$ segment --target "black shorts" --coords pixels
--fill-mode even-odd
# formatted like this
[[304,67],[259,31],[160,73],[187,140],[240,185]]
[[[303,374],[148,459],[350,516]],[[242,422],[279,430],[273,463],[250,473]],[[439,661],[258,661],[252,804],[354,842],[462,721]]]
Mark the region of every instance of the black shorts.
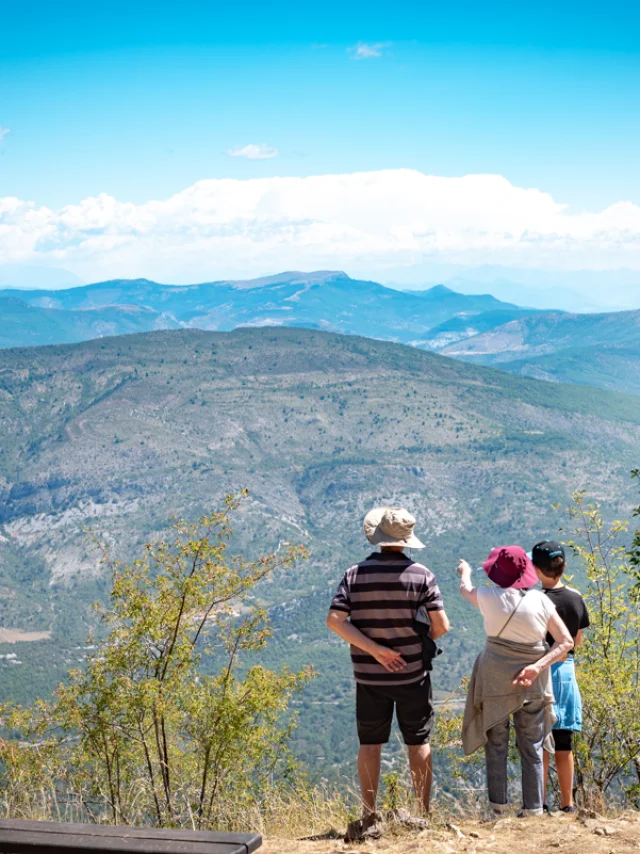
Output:
[[553,729],[552,732],[555,745],[555,750],[560,752],[565,751],[572,751],[573,747],[573,730],[563,729]]
[[373,745],[387,743],[389,739],[395,705],[397,721],[406,745],[421,745],[429,742],[434,716],[430,678],[428,674],[421,680],[404,685],[376,686],[357,683],[356,698],[356,714],[358,733],[360,744]]

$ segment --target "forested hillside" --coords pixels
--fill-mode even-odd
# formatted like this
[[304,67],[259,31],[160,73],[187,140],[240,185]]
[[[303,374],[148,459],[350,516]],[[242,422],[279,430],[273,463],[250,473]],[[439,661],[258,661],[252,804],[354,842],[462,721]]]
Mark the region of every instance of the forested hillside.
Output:
[[543,314],[510,319],[506,322],[481,330],[475,335],[440,348],[442,353],[478,364],[493,365],[510,372],[548,381],[574,383],[634,393],[640,392],[640,310],[600,314],[573,314],[548,312]]

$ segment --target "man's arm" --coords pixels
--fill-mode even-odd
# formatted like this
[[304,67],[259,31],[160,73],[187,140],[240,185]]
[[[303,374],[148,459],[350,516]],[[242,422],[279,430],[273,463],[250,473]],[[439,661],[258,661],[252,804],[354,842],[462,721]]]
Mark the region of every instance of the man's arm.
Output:
[[574,648],[576,648],[580,646],[583,642],[584,638],[583,630],[579,629],[574,641]]
[[429,617],[431,625],[430,634],[431,639],[435,640],[446,634],[450,629],[450,622],[444,610],[437,610],[435,611],[429,611]]
[[348,612],[330,609],[326,623],[328,628],[350,644],[362,650],[372,656],[390,672],[399,672],[406,668],[406,662],[398,652],[378,644],[350,623]]
[[460,578],[460,594],[475,607],[479,607],[478,600],[477,589],[473,587],[471,580],[472,571],[470,566],[467,561],[461,559],[457,571]]
[[433,640],[440,638],[450,630],[450,623],[448,618],[444,609],[443,598],[435,577],[431,571],[426,570],[426,576],[421,598],[419,602],[419,610],[424,610],[428,619],[424,623],[429,625],[429,637]]

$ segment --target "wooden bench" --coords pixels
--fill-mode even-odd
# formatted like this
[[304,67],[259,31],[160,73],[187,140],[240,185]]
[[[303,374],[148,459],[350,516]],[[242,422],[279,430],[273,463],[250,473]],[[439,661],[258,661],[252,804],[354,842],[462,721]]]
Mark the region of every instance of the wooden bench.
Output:
[[97,854],[101,852],[114,852],[118,854],[251,854],[262,845],[262,837],[256,834],[223,833],[207,831],[174,830],[159,828],[138,828],[123,826],[96,825],[18,820],[0,820],[0,854],[47,854]]

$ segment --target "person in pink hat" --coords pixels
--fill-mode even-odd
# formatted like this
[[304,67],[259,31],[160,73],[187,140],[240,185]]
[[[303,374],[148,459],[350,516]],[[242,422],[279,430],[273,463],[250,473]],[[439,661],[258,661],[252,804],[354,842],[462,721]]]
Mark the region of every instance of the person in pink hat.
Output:
[[[463,722],[463,745],[466,756],[484,746],[489,800],[494,815],[502,815],[508,806],[508,782],[507,775],[510,721],[513,720],[521,763],[523,810],[518,814],[523,817],[541,815],[543,811],[543,747],[553,752],[552,728],[555,721],[554,700],[549,669],[552,664],[563,659],[574,646],[569,631],[558,615],[554,604],[543,592],[534,588],[538,581],[536,569],[524,550],[518,546],[503,546],[492,550],[483,568],[491,584],[474,588],[471,580],[472,570],[467,561],[461,560],[458,568],[461,595],[481,611],[487,636],[485,648],[476,659],[467,697]],[[544,641],[548,633],[555,642],[550,650]]]

